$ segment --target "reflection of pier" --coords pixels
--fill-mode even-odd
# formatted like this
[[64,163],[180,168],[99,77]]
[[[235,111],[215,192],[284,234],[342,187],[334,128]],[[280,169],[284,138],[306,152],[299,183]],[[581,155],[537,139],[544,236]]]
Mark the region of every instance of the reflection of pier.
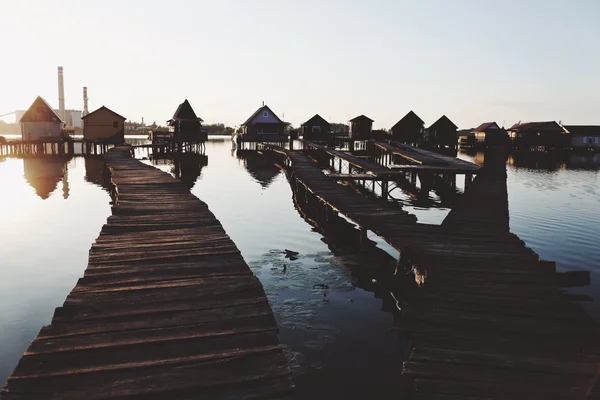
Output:
[[51,324],[43,328],[24,354],[0,395],[4,399],[159,399],[231,399],[244,398],[265,399],[288,398],[292,388],[289,368],[277,336],[277,325],[262,287],[219,222],[204,203],[190,193],[186,186],[168,174],[132,158],[129,149],[120,147],[108,151],[106,159],[117,194],[110,217],[90,250],[88,268],[62,306],[56,309]]
[[[596,382],[600,361],[599,332],[595,323],[580,307],[568,301],[560,291],[554,263],[543,261],[515,235],[509,232],[505,156],[502,152],[486,154],[486,163],[441,226],[416,223],[415,218],[385,203],[364,197],[350,187],[340,185],[324,174],[317,163],[302,152],[285,150],[276,146],[262,145],[263,151],[268,151],[289,169],[296,198],[308,204],[320,203],[327,213],[343,214],[360,226],[364,245],[367,230],[374,232],[400,252],[399,266],[413,272],[419,287],[403,295],[402,319],[398,321],[396,329],[407,334],[413,344],[413,352],[404,365],[403,373],[409,388],[421,398],[568,398],[575,395],[584,398]],[[328,150],[312,147],[308,154],[321,160]]]
[[27,182],[33,187],[40,198],[46,199],[56,190],[58,183],[62,181],[63,197],[68,199],[69,193],[68,170],[68,163],[71,158],[63,156],[44,156],[40,157],[23,157],[24,172],[24,176]]

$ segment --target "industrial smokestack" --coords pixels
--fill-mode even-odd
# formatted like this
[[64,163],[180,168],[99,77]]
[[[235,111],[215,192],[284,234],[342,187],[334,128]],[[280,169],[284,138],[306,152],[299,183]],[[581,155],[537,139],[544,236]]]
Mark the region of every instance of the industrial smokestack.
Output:
[[59,114],[62,119],[62,120],[66,122],[65,113],[65,107],[64,90],[63,71],[63,67],[59,65],[58,70],[58,83],[59,105]]
[[87,87],[83,87],[83,116],[87,115],[89,113],[88,108],[88,102]]

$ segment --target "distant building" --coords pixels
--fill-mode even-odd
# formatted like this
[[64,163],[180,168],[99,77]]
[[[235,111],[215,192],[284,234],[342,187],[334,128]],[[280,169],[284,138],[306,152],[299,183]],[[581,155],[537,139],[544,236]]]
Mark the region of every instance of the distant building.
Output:
[[509,130],[509,135],[512,140],[515,147],[528,148],[534,147],[557,148],[568,147],[570,139],[564,127],[554,121],[546,121],[542,122],[530,122],[514,124]]
[[564,128],[569,132],[571,139],[570,143],[571,147],[576,148],[591,148],[600,149],[600,126],[584,125],[565,125]]
[[350,125],[348,137],[351,138],[360,140],[363,139],[371,139],[372,126],[374,121],[364,115],[359,116],[354,118],[349,121],[349,125]]
[[203,120],[197,116],[187,99],[185,99],[184,102],[179,105],[171,119],[167,123],[173,130],[173,139],[178,142],[189,142],[198,143],[205,142],[208,138],[206,132],[202,130],[202,124]]
[[307,140],[322,141],[329,141],[331,138],[331,124],[328,122],[318,114],[317,114],[301,125],[301,130],[303,138]]
[[83,131],[84,139],[108,143],[118,144],[124,142],[124,134],[125,128],[124,126],[126,118],[120,115],[104,106],[103,106],[98,109],[90,113],[83,117],[84,124]]
[[500,128],[496,122],[487,122],[482,124],[476,128],[472,130],[474,136],[474,140],[476,145],[482,145],[489,146],[504,145],[508,143],[508,135],[506,131],[502,128]]
[[287,140],[287,136],[285,133],[285,124],[267,105],[263,105],[250,116],[240,127],[240,133],[242,136],[246,136],[245,140],[252,139],[250,140],[279,141],[283,141]]
[[20,119],[22,139],[25,140],[56,139],[60,138],[64,123],[58,114],[42,97],[38,96],[26,112],[22,115]]
[[420,118],[411,110],[391,128],[391,135],[393,140],[415,146],[422,140],[423,133],[424,121]]
[[456,150],[458,146],[458,138],[457,131],[458,127],[447,117],[444,115],[437,120],[437,121],[424,131],[423,138],[423,146],[434,149],[442,149],[447,148]]

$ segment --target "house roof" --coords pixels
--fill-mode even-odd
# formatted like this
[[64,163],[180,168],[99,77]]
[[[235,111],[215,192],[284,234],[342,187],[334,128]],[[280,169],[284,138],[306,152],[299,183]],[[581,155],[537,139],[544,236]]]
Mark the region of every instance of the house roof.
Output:
[[600,126],[596,125],[565,125],[564,127],[570,134],[575,135],[600,135]]
[[487,122],[480,125],[480,126],[472,130],[473,133],[478,132],[485,132],[489,129],[500,129],[496,122]]
[[27,111],[23,114],[19,122],[52,122],[59,121],[64,124],[63,120],[60,116],[48,103],[45,99],[40,96],[38,96],[34,101]]
[[253,113],[242,125],[242,126],[246,126],[250,124],[251,121],[265,109],[269,111],[280,123],[284,123],[283,122],[267,105],[263,105],[265,106],[262,106]]
[[328,122],[318,114],[314,114],[316,115],[314,116],[300,126],[311,125],[325,125],[329,126],[332,125]]
[[421,125],[424,125],[424,121],[415,113],[411,110],[392,127],[392,129],[394,129],[407,122],[414,120],[418,121]]
[[103,106],[82,117],[82,119],[85,119],[89,117],[95,113],[102,110],[105,110],[113,114],[119,118],[123,120],[126,120],[126,118],[115,112],[111,110],[103,105]]
[[527,131],[531,130],[544,131],[560,131],[566,133],[565,129],[555,121],[544,121],[540,122],[534,122],[516,123],[509,129],[515,131]]
[[351,122],[355,122],[361,120],[367,120],[371,122],[373,122],[375,121],[364,115],[360,115],[348,121]]
[[458,128],[447,116],[443,115],[442,116],[427,129],[430,129],[436,127],[437,125],[444,124],[449,124],[455,128],[453,129],[458,129]]
[[174,114],[172,118],[169,122],[176,121],[194,121],[205,122],[196,115],[188,100],[185,98],[184,102],[179,105]]

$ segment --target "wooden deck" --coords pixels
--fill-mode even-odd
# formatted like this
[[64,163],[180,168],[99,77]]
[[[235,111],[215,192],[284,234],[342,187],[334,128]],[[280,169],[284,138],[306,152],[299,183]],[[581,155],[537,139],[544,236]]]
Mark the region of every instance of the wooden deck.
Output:
[[374,142],[374,146],[389,154],[398,156],[413,164],[423,166],[427,166],[431,169],[439,168],[443,171],[447,171],[457,173],[473,173],[480,169],[479,165],[453,157],[446,156],[435,152],[417,148],[398,142],[384,143],[386,142]]
[[515,235],[509,232],[505,167],[486,166],[467,190],[464,201],[453,210],[441,226],[415,223],[414,217],[399,211],[391,212],[378,201],[366,197],[327,178],[318,165],[303,154],[265,145],[263,150],[272,150],[287,157],[291,175],[319,199],[357,223],[381,236],[402,254],[399,265],[412,267],[417,284],[415,289],[405,294],[401,305],[403,317],[396,322],[395,330],[404,332],[411,340],[413,350],[402,370],[412,398],[449,400],[470,399],[586,399],[596,384],[600,371],[600,333],[596,324],[577,304],[570,302],[560,289],[554,263],[543,261]]
[[287,399],[292,387],[289,368],[278,339],[278,329],[261,284],[248,268],[239,251],[205,203],[193,196],[184,185],[166,173],[131,158],[129,148],[120,147],[109,150],[105,157],[118,198],[112,209],[112,213],[90,251],[88,268],[62,306],[57,308],[51,324],[43,328],[23,356],[0,395],[3,400],[32,399],[238,399]]
[[305,148],[310,150],[311,149],[320,151],[344,161],[362,171],[374,174],[383,173],[381,174],[389,173],[390,169],[380,165],[371,162],[363,158],[350,154],[346,152],[328,148],[328,147],[308,141],[303,141]]

